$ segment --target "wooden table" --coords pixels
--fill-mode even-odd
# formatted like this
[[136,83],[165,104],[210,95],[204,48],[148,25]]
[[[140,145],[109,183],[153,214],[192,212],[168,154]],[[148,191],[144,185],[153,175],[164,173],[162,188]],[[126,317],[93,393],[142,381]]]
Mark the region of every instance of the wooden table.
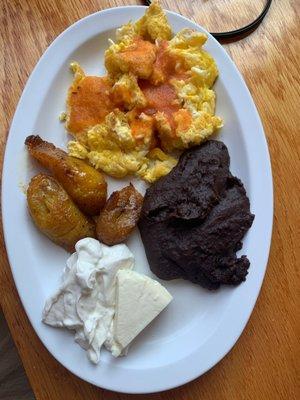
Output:
[[[267,135],[272,161],[275,195],[275,213],[272,246],[267,273],[256,307],[244,332],[235,347],[217,366],[200,378],[182,387],[167,392],[145,396],[134,396],[114,393],[94,387],[74,376],[56,362],[43,346],[30,325],[16,291],[6,256],[3,240],[1,246],[1,304],[10,329],[37,399],[43,400],[70,399],[172,399],[176,400],[203,399],[250,399],[300,399],[300,394],[297,390],[297,362],[299,358],[299,328],[297,332],[297,313],[299,316],[299,277],[296,262],[299,266],[300,214],[297,205],[299,201],[299,150],[300,140],[298,135],[300,122],[299,101],[299,67],[300,35],[299,22],[300,0],[274,0],[270,13],[258,30],[243,40],[225,46],[245,78],[259,110]],[[63,0],[1,0],[0,5],[0,82],[1,148],[4,149],[7,134],[16,105],[28,77],[39,58],[55,37],[73,22],[100,9],[123,4],[141,4],[137,1],[107,0]],[[264,1],[249,2],[242,0],[235,0],[235,11],[228,7],[233,1],[170,0],[161,2],[167,8],[178,11],[212,30],[247,21]]]

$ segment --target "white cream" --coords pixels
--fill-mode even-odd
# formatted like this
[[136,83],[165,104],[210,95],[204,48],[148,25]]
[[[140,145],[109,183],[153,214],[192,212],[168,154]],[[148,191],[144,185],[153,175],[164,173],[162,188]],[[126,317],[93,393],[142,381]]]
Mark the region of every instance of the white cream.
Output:
[[62,278],[62,283],[57,293],[48,300],[43,311],[43,322],[55,327],[64,327],[75,331],[75,341],[86,350],[89,358],[94,363],[98,363],[101,348],[108,335],[115,310],[116,273],[121,269],[131,269],[134,265],[134,257],[126,245],[106,246],[91,238],[86,238],[76,243],[76,251],[68,260]]
[[76,251],[68,260],[62,276],[62,283],[57,293],[46,302],[43,312],[43,322],[51,326],[70,329],[75,331],[75,341],[87,351],[88,358],[95,364],[99,362],[101,348],[103,344],[116,357],[127,353],[128,346],[132,341],[171,301],[172,297],[164,287],[154,280],[144,275],[131,271],[134,265],[134,258],[127,246],[122,244],[109,247],[100,243],[96,240],[91,238],[79,240],[75,247]]

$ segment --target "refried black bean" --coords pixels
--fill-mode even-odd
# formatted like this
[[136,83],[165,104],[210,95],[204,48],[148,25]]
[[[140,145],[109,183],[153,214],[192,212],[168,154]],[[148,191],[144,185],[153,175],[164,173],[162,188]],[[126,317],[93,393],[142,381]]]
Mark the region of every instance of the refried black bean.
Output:
[[252,224],[254,216],[250,211],[250,204],[242,182],[231,174],[229,169],[230,159],[227,148],[223,142],[211,140],[201,145],[188,150],[182,154],[176,167],[167,175],[163,177],[146,190],[139,227],[146,253],[152,272],[162,279],[169,280],[179,278],[187,279],[209,289],[217,289],[222,284],[236,285],[245,280],[250,263],[246,256],[238,258],[236,252],[242,248],[241,240]]

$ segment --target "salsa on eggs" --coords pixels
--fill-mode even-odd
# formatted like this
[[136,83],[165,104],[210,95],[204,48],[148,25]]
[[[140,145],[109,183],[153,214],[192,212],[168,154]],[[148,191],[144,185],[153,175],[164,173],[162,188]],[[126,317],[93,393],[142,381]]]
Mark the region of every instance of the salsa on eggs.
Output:
[[72,62],[71,67],[75,76],[67,97],[66,127],[75,138],[69,144],[69,152],[72,156],[86,160],[96,168],[118,179],[131,174],[136,175],[149,182],[153,182],[170,172],[177,162],[176,154],[182,150],[197,145],[208,138],[213,132],[222,126],[222,120],[215,115],[215,93],[212,88],[218,73],[215,61],[202,47],[207,39],[205,34],[188,29],[182,30],[173,37],[166,16],[158,3],[154,1],[140,20],[135,23],[128,23],[117,30],[115,39],[105,53],[105,64],[108,74],[103,77],[86,75],[78,63]]

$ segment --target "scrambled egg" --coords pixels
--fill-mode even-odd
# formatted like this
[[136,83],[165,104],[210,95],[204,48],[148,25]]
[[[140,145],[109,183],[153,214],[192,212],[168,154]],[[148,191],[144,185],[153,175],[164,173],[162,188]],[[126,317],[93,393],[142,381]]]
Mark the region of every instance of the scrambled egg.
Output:
[[137,36],[132,39],[133,40],[122,42],[119,44],[112,44],[105,54],[105,66],[111,76],[114,77],[124,73],[130,72],[138,78],[145,79],[149,78],[152,72],[154,62],[156,58],[156,46],[150,42],[143,40],[141,37]]
[[75,136],[81,141],[85,141],[85,131],[89,128],[104,120],[105,116],[115,108],[110,95],[112,84],[111,80],[107,77],[90,76],[86,76],[79,64],[74,62],[75,63],[71,63],[71,69],[74,74],[74,80],[68,92],[67,103],[67,109],[66,126],[67,130]]
[[144,107],[147,105],[147,101],[143,93],[138,85],[137,78],[131,73],[129,74],[123,74],[115,83],[112,88],[112,92],[113,100],[116,105],[124,106],[127,110],[131,110],[135,107]]
[[68,92],[66,120],[66,127],[76,140],[68,142],[69,155],[86,160],[95,167],[116,178],[120,178],[133,174],[149,182],[153,182],[162,176],[168,174],[177,162],[174,152],[197,145],[208,138],[211,134],[222,126],[222,120],[215,115],[215,93],[212,88],[218,72],[214,59],[202,48],[207,39],[205,34],[188,29],[182,30],[173,37],[170,25],[158,2],[154,0],[142,18],[134,23],[130,22],[116,30],[116,42],[112,41],[105,53],[105,66],[109,75],[103,77],[87,76],[77,63],[72,63],[71,68],[74,74],[74,80]]
[[148,41],[153,42],[157,40],[170,40],[172,37],[172,30],[169,24],[166,16],[164,12],[160,6],[158,1],[152,1],[152,3],[142,18],[133,24],[130,22],[124,25],[117,29],[116,34],[116,38],[120,45],[125,42],[125,44],[132,40],[136,35]]
[[218,75],[218,70],[214,60],[202,47],[205,43],[207,39],[205,34],[188,29],[184,29],[176,34],[173,39],[170,40],[168,48],[170,54],[177,59],[177,68],[182,67],[187,70],[190,70],[194,78],[194,82],[201,86],[211,87]]

